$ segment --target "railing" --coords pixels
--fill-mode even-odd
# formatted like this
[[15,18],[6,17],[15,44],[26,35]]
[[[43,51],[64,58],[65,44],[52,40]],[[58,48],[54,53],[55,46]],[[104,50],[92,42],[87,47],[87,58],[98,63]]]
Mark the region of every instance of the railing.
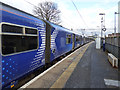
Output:
[[120,59],[120,37],[107,37],[106,39],[105,37],[106,44],[105,42],[105,47],[107,51],[111,53],[116,57],[119,59]]

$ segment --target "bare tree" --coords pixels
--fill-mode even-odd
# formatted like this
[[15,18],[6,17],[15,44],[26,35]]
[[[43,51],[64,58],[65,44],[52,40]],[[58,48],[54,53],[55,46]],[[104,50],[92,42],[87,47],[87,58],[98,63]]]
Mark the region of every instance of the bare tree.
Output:
[[38,17],[51,22],[56,24],[60,24],[61,20],[60,19],[60,10],[58,10],[57,4],[52,2],[42,2],[44,3],[39,3],[37,7],[35,7],[33,11],[35,15],[39,16]]

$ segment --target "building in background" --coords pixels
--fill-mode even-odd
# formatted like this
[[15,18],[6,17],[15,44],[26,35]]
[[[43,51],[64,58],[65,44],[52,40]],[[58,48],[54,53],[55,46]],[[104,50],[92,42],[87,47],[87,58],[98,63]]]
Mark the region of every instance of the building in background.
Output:
[[111,33],[113,34],[108,34],[108,37],[119,37],[120,35],[120,33],[115,33],[117,34]]

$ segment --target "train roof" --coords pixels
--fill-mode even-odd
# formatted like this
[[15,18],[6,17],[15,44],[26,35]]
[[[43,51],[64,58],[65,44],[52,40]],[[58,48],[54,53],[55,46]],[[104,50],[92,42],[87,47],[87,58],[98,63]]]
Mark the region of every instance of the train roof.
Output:
[[21,10],[9,5],[4,3],[0,1],[0,10],[4,11],[17,15],[24,17],[28,19],[34,20],[35,21],[40,22],[45,24],[43,20],[31,14]]
[[[11,8],[20,12],[27,14],[36,18],[41,19],[39,18],[38,17],[31,14],[19,9],[9,5],[4,3],[0,1],[0,5]],[[0,8],[2,8],[1,6]]]
[[59,25],[53,24],[55,23],[48,22],[51,26],[57,29],[62,30],[67,32],[72,33],[79,35],[81,34],[78,34],[78,33],[66,28]]
[[[14,12],[18,14],[26,15],[31,18],[38,19],[43,22],[45,21],[31,14],[21,10],[9,5],[2,2],[0,2],[0,4],[1,6],[2,4],[1,9],[3,9]],[[59,25],[54,24],[50,22],[46,21],[48,23],[53,27],[67,32],[72,33],[79,35],[81,35],[76,32],[70,30],[66,28]]]

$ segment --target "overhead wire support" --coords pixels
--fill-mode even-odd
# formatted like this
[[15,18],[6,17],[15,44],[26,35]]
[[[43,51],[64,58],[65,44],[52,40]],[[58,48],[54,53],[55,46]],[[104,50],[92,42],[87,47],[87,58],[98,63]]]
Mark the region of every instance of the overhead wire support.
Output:
[[76,9],[76,10],[78,13],[80,17],[84,23],[87,27],[88,29],[88,27],[85,21],[79,11],[77,7],[73,1],[74,0],[71,0],[73,4]]
[[33,4],[28,1],[24,0],[26,2],[30,4],[35,7],[37,7],[37,6]]

